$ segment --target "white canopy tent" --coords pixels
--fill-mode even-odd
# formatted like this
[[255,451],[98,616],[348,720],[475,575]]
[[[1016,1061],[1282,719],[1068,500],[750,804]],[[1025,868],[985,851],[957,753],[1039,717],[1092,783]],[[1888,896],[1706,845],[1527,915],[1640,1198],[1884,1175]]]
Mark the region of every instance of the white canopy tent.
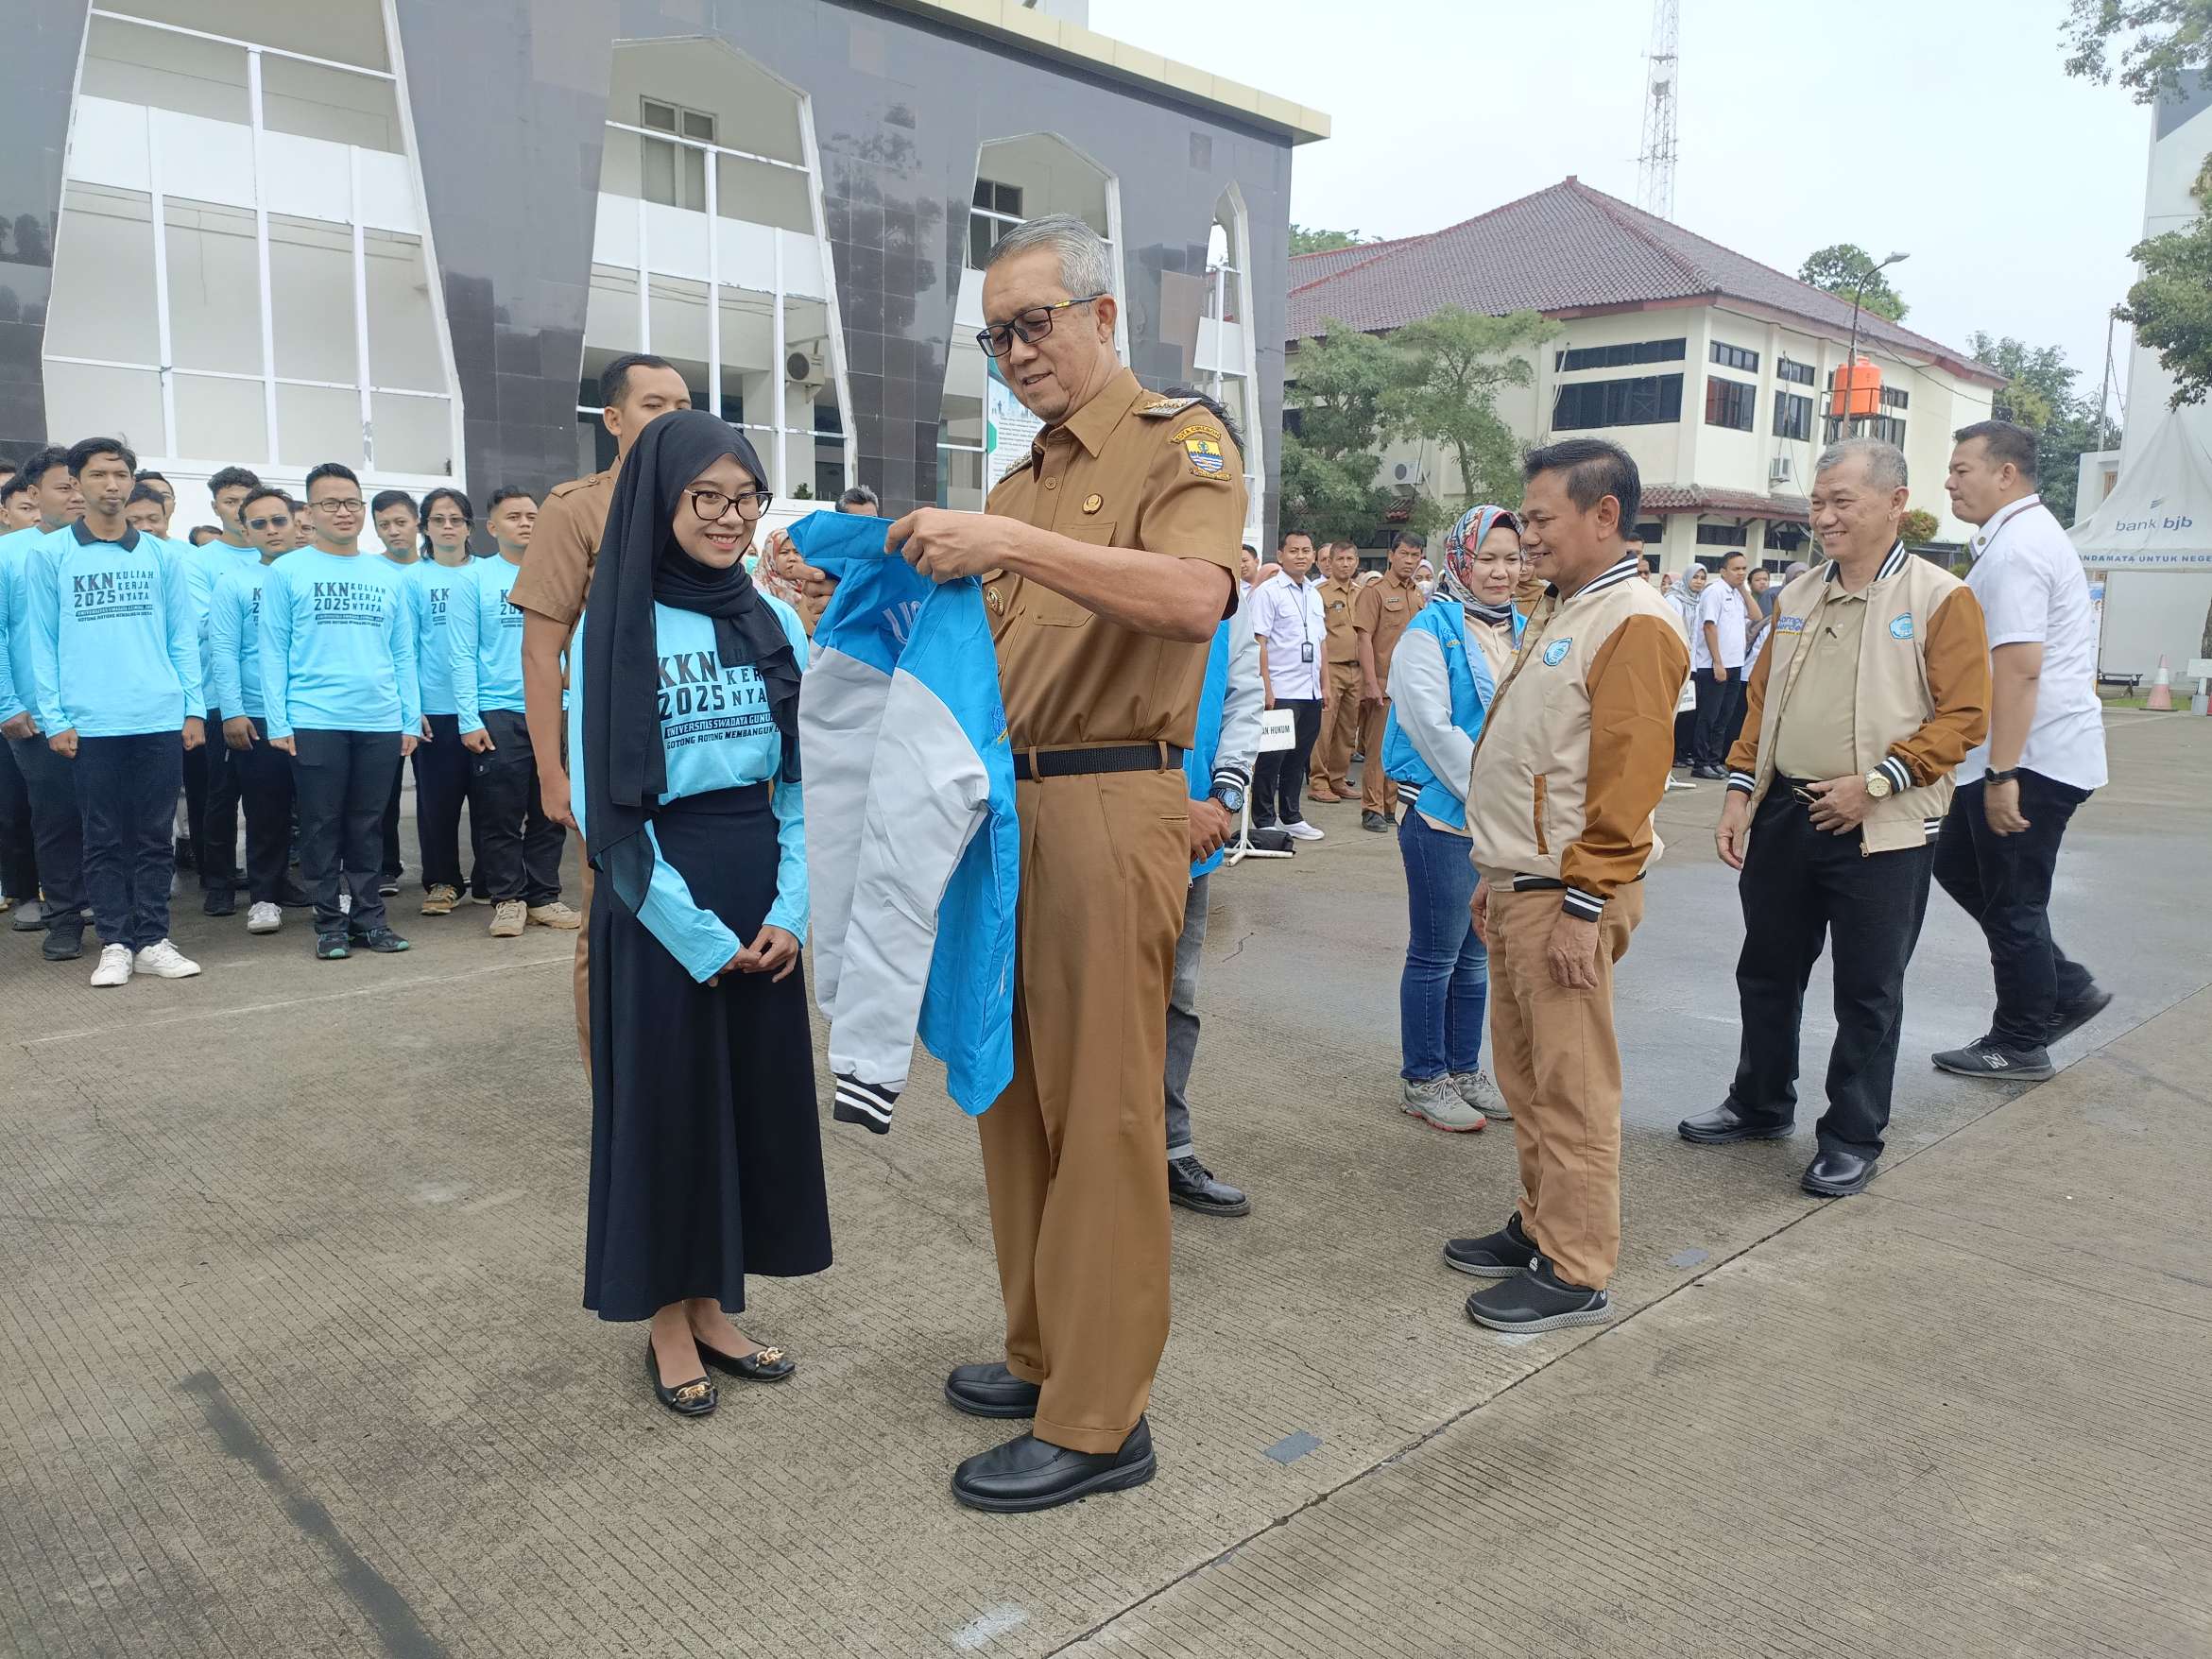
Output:
[[2151,675],[2164,656],[2180,686],[2190,663],[2204,657],[2208,609],[2212,609],[2212,455],[2181,415],[2169,410],[2138,450],[2127,455],[2116,487],[2093,515],[2069,532],[2085,566],[2105,573],[2102,593],[2099,672],[2105,675]]

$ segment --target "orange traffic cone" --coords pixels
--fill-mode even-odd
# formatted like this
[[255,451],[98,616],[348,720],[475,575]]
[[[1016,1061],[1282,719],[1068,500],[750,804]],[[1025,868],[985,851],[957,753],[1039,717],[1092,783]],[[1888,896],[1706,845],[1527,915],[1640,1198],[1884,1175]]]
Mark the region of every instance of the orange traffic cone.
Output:
[[2147,696],[2144,707],[2147,711],[2171,711],[2173,708],[2170,687],[2170,675],[2168,658],[2162,654],[2153,679],[2152,686]]

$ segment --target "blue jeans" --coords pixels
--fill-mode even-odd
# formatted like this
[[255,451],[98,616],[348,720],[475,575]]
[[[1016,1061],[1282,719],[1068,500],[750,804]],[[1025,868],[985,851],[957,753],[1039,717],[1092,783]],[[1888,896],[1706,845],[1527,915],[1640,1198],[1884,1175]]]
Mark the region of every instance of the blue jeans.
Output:
[[1487,955],[1473,931],[1468,907],[1476,881],[1467,838],[1432,829],[1407,800],[1398,833],[1407,878],[1410,940],[1400,985],[1401,1076],[1414,1082],[1478,1069],[1487,993]]

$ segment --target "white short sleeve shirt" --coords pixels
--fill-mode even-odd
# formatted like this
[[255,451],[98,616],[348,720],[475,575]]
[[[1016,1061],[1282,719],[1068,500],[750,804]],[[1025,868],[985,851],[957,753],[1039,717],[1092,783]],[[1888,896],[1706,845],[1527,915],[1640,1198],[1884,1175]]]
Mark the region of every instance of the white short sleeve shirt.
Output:
[[1698,616],[1691,631],[1691,664],[1693,671],[1711,669],[1715,659],[1706,643],[1704,624],[1709,622],[1715,624],[1720,666],[1739,671],[1744,664],[1747,614],[1742,591],[1717,576],[1710,579],[1698,600]]
[[1297,582],[1285,575],[1261,585],[1250,597],[1251,624],[1257,637],[1265,641],[1268,678],[1277,701],[1321,698],[1321,663],[1327,641],[1326,612],[1316,582]]
[[[1966,579],[1982,609],[1992,650],[2012,643],[2039,642],[2045,647],[2033,718],[2018,764],[2046,777],[2085,791],[2101,788],[2108,779],[2101,705],[2096,693],[2097,624],[2083,565],[2067,534],[2036,495],[2001,508],[1971,543],[1975,562]],[[1968,753],[1956,771],[1961,786],[1980,780],[1990,767],[1987,742]]]

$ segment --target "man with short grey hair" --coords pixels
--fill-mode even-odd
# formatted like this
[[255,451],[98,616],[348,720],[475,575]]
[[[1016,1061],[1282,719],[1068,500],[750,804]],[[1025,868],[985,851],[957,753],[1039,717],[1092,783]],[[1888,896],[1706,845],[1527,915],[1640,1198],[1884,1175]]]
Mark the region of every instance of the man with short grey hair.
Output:
[[1679,1123],[1684,1139],[1705,1145],[1788,1137],[1793,1128],[1804,992],[1812,964],[1832,940],[1835,1025],[1816,1154],[1801,1176],[1803,1189],[1826,1197],[1861,1191],[1882,1154],[1902,1021],[1904,976],[1926,913],[1936,830],[1950,798],[1952,771],[1987,729],[1989,685],[1981,611],[1968,587],[1938,566],[1907,554],[1899,531],[1910,500],[1903,454],[1886,441],[1854,436],[1821,454],[1810,498],[1812,527],[1832,557],[1823,571],[1797,575],[1776,592],[1771,636],[1748,684],[1745,730],[1728,756],[1727,792],[1715,841],[1722,860],[1739,872],[1745,933],[1738,966],[1741,1039],[1733,1083],[1722,1105]]

